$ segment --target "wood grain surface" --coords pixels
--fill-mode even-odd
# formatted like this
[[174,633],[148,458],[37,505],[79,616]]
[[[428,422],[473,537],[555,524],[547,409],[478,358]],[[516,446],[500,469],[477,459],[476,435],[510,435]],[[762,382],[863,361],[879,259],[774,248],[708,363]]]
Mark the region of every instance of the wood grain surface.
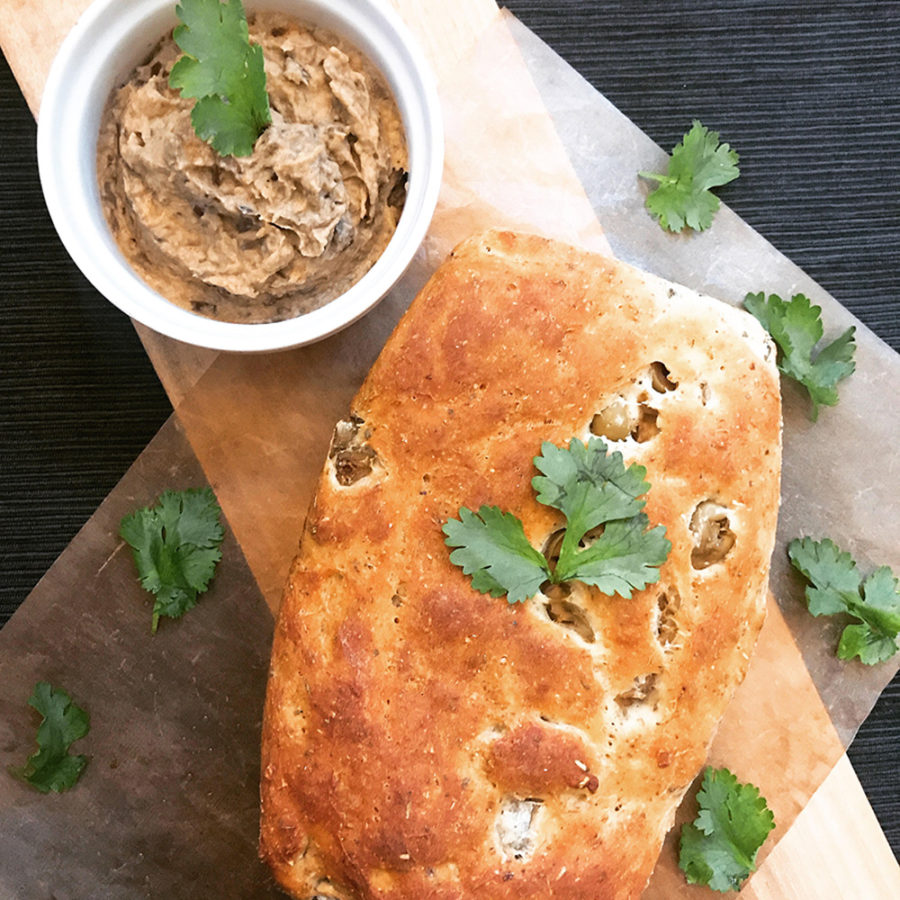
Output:
[[[695,115],[720,132],[743,154],[742,178],[721,192],[727,202],[898,350],[900,346],[900,220],[893,162],[900,150],[900,8],[896,3],[811,5],[806,3],[588,3],[511,1],[506,5],[580,70],[590,81],[662,145],[672,146]],[[9,615],[165,419],[171,409],[129,323],[86,285],[59,246],[45,214],[36,178],[33,124],[13,78],[5,69],[0,84],[4,116],[1,189],[0,282],[3,291],[0,423],[2,430],[2,575],[0,593],[3,616]],[[896,852],[900,843],[898,752],[900,745],[900,687],[894,681],[851,749],[851,757]]]

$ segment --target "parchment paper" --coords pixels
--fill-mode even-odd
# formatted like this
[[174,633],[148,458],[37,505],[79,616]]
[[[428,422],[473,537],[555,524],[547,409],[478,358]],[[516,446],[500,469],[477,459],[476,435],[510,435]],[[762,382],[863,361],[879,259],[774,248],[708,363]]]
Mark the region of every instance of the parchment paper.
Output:
[[[176,627],[145,641],[148,609],[114,533],[118,516],[184,478],[183,465],[197,478],[200,471],[171,425],[149,451],[152,463],[141,485],[120,487],[86,528],[89,543],[63,557],[0,635],[4,688],[2,763],[22,763],[34,734],[25,703],[36,676],[56,680],[92,711],[98,734],[90,736],[92,761],[78,789],[62,797],[37,797],[0,778],[0,897],[22,897],[21,884],[47,884],[57,897],[98,896],[85,885],[103,886],[102,896],[268,896],[272,893],[253,856],[258,722],[271,622],[248,574],[253,573],[271,607],[275,606],[335,420],[346,414],[352,395],[399,315],[456,238],[488,225],[509,224],[601,248],[599,234],[577,193],[556,191],[553,168],[543,158],[533,180],[518,163],[533,132],[516,122],[519,98],[532,91],[509,35],[514,34],[618,255],[659,273],[735,302],[749,289],[806,290],[825,310],[834,331],[850,318],[794,267],[725,209],[710,232],[696,238],[669,238],[645,214],[637,169],[660,167],[665,155],[525,28],[508,19],[485,35],[455,84],[444,84],[449,140],[447,180],[433,230],[404,281],[373,314],[344,333],[308,349],[263,357],[218,355],[178,403],[178,416],[204,471],[219,496],[250,569],[243,565],[235,543],[209,597]],[[896,463],[884,460],[847,467],[846,457],[827,445],[840,439],[875,458],[897,429],[889,387],[899,374],[897,358],[861,329],[858,374],[844,387],[842,404],[810,429],[801,397],[787,391],[784,538],[822,526],[866,562],[899,565],[889,536],[896,533]],[[762,786],[784,831],[843,749],[777,607],[773,607],[750,673],[726,716],[711,755]],[[774,586],[846,741],[896,667],[871,670],[820,663],[832,649],[799,604],[799,589],[777,564]],[[670,899],[686,888],[667,848],[647,897]],[[200,833],[189,862],[180,856],[187,832]],[[495,162],[480,169],[471,149],[480,145]],[[883,415],[869,417],[869,397],[879,402]],[[879,508],[868,500],[874,483],[881,489]]]
[[[179,621],[163,620],[156,635],[150,633],[152,598],[139,587],[131,553],[117,535],[121,516],[153,501],[161,491],[203,485],[204,476],[175,420],[171,419],[56,562],[0,634],[0,900],[124,900],[134,898],[273,898],[281,896],[257,856],[259,737],[273,621],[232,534],[227,532],[213,585],[194,610]],[[34,750],[38,715],[26,705],[35,683],[41,679],[66,690],[91,716],[91,731],[71,749],[90,758],[77,787],[63,794],[41,794],[6,774],[8,766],[21,766]]]

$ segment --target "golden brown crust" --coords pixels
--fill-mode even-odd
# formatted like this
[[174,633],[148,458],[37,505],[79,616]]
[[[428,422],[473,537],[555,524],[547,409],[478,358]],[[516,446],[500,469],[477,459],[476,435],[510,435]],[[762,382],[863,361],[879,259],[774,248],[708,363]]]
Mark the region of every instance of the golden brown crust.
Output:
[[[434,276],[404,317],[367,378],[320,482],[277,625],[264,725],[261,850],[281,883],[298,898],[604,898],[637,897],[645,885],[682,793],[698,771],[725,705],[743,674],[764,615],[767,575],[777,516],[780,458],[780,400],[773,348],[756,322],[741,312],[612,261],[532,236],[493,232],[464,242]],[[530,483],[541,442],[588,438],[592,420],[597,430],[631,435],[610,445],[648,468],[650,521],[665,524],[673,548],[656,584],[626,600],[584,588],[554,602],[541,594],[520,606],[477,593],[448,557],[441,526],[463,506],[494,504],[519,515],[535,547],[562,524],[555,511],[536,502]]]

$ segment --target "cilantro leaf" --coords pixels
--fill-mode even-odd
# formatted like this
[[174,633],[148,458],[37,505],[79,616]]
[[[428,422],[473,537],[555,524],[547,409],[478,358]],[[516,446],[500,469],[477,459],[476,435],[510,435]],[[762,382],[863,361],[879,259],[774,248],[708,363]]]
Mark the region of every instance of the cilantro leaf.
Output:
[[168,491],[160,495],[157,506],[140,509],[122,519],[119,534],[132,548],[142,586],[155,596],[151,631],[156,632],[160,616],[178,618],[196,605],[198,595],[206,591],[221,555],[219,547],[225,535],[219,517],[221,511],[209,487],[178,492]]
[[[644,479],[647,469],[638,465],[625,466],[620,452],[608,454],[606,445],[600,438],[591,438],[587,444],[573,438],[568,448],[560,448],[546,441],[542,446],[542,455],[533,461],[542,475],[532,479],[538,501],[563,511],[567,520],[559,558],[553,576],[553,581],[578,580],[596,586],[607,594],[617,593],[628,598],[634,588],[639,589],[658,580],[658,567],[665,561],[671,545],[664,537],[665,529],[660,527],[644,534],[650,522],[641,512],[646,501],[640,498],[651,487]],[[587,532],[604,525],[603,533],[585,549],[581,548]]]
[[875,665],[891,658],[897,651],[898,647],[895,639],[887,635],[878,633],[867,624],[852,624],[845,627],[838,646],[837,654],[840,659],[847,660],[857,657],[866,665]]
[[685,824],[681,830],[679,864],[689,883],[706,885],[719,892],[737,891],[745,879],[755,870],[758,851],[775,824],[773,815],[757,788],[750,784],[743,784],[726,768],[715,769],[706,767],[702,787],[697,797],[700,810],[694,822]]
[[28,703],[42,715],[42,722],[37,731],[38,750],[30,756],[23,767],[9,769],[13,775],[25,781],[43,793],[65,791],[75,784],[87,763],[87,758],[82,755],[70,755],[68,751],[72,743],[85,736],[89,730],[89,716],[87,712],[73,703],[69,695],[63,690],[54,688],[48,682],[37,682]]
[[864,580],[850,554],[842,551],[829,538],[819,541],[805,538],[792,540],[787,549],[792,565],[811,582],[805,592],[809,612],[815,616],[825,616],[845,613],[857,620],[844,628],[837,652],[839,659],[847,660],[857,657],[866,665],[873,665],[891,658],[900,648],[900,583],[888,566],[881,566]]
[[473,576],[472,585],[478,591],[497,597],[507,594],[509,604],[523,601],[534,595],[549,576],[546,560],[527,540],[521,521],[511,513],[503,513],[498,507],[482,506],[477,514],[463,506],[459,511],[460,520],[449,519],[443,528],[448,546],[457,548],[450,553],[451,562],[462,567],[464,574]]
[[714,213],[719,209],[720,201],[710,190],[728,183],[739,177],[738,155],[727,143],[719,144],[719,132],[711,132],[696,119],[691,128],[673,150],[669,160],[667,174],[640,172],[641,177],[656,181],[660,185],[646,198],[646,206],[663,228],[677,233],[687,226],[699,232],[711,226]]
[[746,294],[744,306],[769,332],[779,349],[778,360],[779,370],[805,387],[812,402],[811,420],[817,421],[819,405],[834,406],[838,401],[837,384],[854,372],[855,327],[851,327],[833,341],[822,348],[813,359],[813,353],[824,332],[821,317],[821,307],[813,305],[804,294],[795,294],[789,302],[772,293],[766,300],[764,292]]
[[545,442],[535,464],[541,474],[531,480],[539,502],[562,511],[566,517],[566,528],[555,567],[529,543],[520,520],[511,513],[503,513],[496,507],[482,506],[477,514],[462,506],[459,520],[451,519],[443,526],[447,545],[455,548],[449,558],[471,576],[474,589],[496,596],[506,594],[510,603],[521,602],[534,595],[545,581],[556,583],[575,579],[597,587],[605,593],[630,597],[633,590],[658,581],[659,569],[671,548],[662,525],[649,530],[649,519],[642,511],[646,501],[641,498],[651,487],[644,479],[647,470],[638,465],[625,466],[620,452],[608,454],[606,444],[596,437],[586,444],[574,438],[566,448]]
[[619,451],[607,455],[607,446],[600,438],[591,438],[587,444],[575,439],[571,440],[568,448],[556,446],[548,441],[541,444],[542,455],[534,459],[535,466],[544,475],[533,477],[532,484],[537,493],[537,501],[563,511],[567,520],[567,532],[576,546],[588,531],[607,521],[632,517],[638,514],[646,503],[638,497],[648,492],[650,485],[644,479],[646,468],[636,465],[625,467],[622,455]]
[[629,519],[608,522],[601,535],[584,550],[574,552],[570,560],[566,560],[567,568],[560,568],[563,561],[562,554],[554,575],[554,581],[576,580],[595,586],[607,595],[618,594],[625,598],[630,598],[633,590],[640,590],[659,579],[659,567],[664,563],[672,546],[665,536],[665,528],[661,525],[649,530],[649,518],[642,513]]
[[175,9],[182,23],[174,29],[173,38],[183,53],[170,72],[169,85],[180,92],[182,97],[197,99],[190,116],[197,136],[208,142],[221,155],[249,156],[252,152],[255,141],[271,120],[262,48],[250,42],[245,10],[240,0],[183,0]]

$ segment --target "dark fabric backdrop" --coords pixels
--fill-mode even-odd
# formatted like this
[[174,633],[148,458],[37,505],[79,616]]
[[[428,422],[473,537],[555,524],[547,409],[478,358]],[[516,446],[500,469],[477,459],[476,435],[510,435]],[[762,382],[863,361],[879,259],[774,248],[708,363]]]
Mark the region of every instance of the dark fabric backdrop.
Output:
[[[742,177],[719,192],[725,201],[896,349],[900,348],[900,21],[900,2],[839,3],[685,0],[590,0],[508,0],[507,6],[661,145],[670,150],[696,116],[740,151]],[[34,123],[4,62],[0,77],[0,197],[0,623],[6,620],[170,414],[171,408],[128,320],[90,289],[60,246],[45,211],[37,178]],[[851,759],[896,853],[900,851],[900,679],[894,679],[850,749]]]

